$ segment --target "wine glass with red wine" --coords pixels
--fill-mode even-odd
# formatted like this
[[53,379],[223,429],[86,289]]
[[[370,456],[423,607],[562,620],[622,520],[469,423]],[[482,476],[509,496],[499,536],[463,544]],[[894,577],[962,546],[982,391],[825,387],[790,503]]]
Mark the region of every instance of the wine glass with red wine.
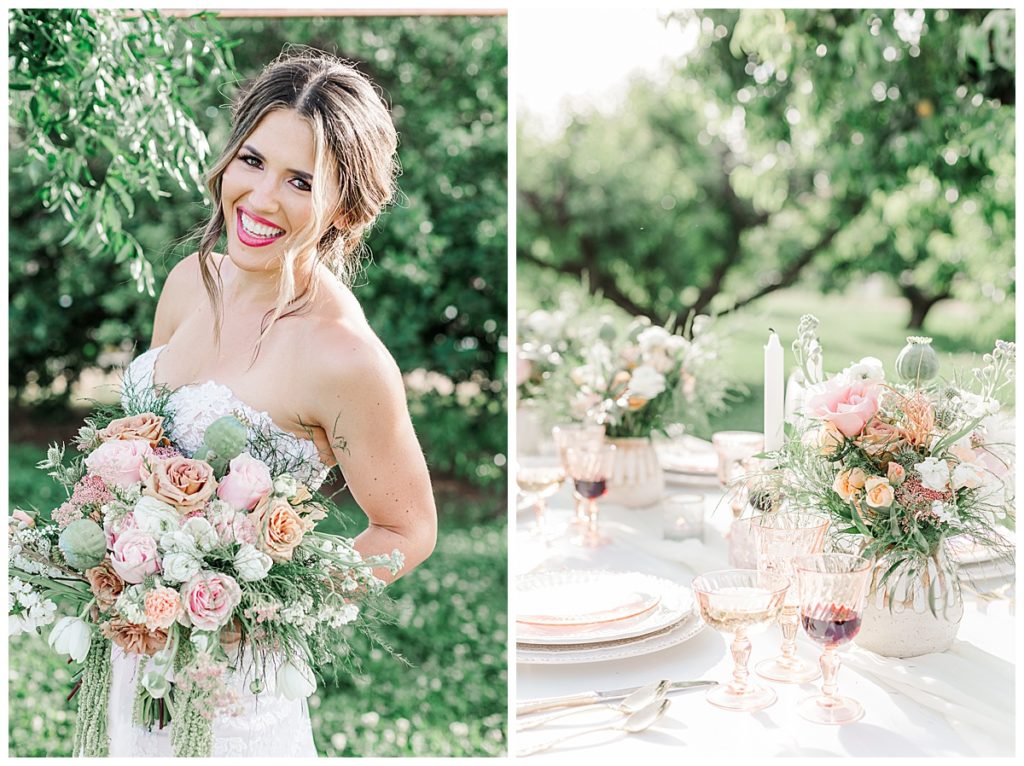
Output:
[[844,554],[822,554],[810,556],[798,556],[794,562],[800,598],[800,620],[804,630],[811,639],[824,646],[824,650],[819,662],[823,676],[822,693],[802,700],[798,705],[798,712],[806,719],[817,723],[842,724],[858,721],[863,715],[863,706],[853,698],[838,696],[836,680],[840,665],[837,648],[853,639],[859,631],[872,572],[872,561],[859,556]]
[[566,451],[566,461],[570,476],[573,482],[575,493],[586,502],[586,525],[579,535],[573,538],[572,542],[589,547],[596,547],[610,542],[609,538],[600,533],[598,525],[598,513],[597,500],[608,492],[608,481],[613,469],[615,450],[614,445],[604,444],[596,445],[588,445],[569,447]]

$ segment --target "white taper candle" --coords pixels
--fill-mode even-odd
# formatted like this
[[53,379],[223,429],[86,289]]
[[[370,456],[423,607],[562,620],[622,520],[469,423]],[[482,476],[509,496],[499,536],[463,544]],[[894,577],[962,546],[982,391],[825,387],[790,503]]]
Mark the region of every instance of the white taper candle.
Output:
[[764,447],[766,451],[773,451],[782,447],[784,436],[783,426],[784,416],[784,354],[778,335],[771,329],[768,341],[764,348]]

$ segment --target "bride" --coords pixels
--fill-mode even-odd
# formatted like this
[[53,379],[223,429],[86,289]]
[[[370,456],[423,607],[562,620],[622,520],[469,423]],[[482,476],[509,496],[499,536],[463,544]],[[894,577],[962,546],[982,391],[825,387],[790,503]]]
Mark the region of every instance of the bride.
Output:
[[[199,447],[206,426],[227,413],[241,414],[250,427],[272,437],[275,448],[288,451],[313,467],[303,479],[315,488],[334,464],[370,523],[355,541],[362,555],[404,553],[403,575],[430,555],[436,539],[436,513],[427,469],[407,409],[402,378],[396,363],[371,328],[344,278],[352,273],[364,233],[394,194],[397,136],[386,107],[368,79],[349,64],[320,53],[306,52],[277,59],[242,93],[233,106],[233,129],[225,150],[208,175],[214,207],[197,250],[169,273],[156,312],[151,348],[133,361],[126,373],[126,385],[172,389],[173,440],[189,452]],[[245,705],[242,716],[213,718],[213,756],[316,756],[306,700],[290,701],[276,695],[271,672],[264,693],[253,695],[244,669],[230,680]],[[169,731],[132,725],[132,705],[140,658],[115,646],[108,732],[111,756],[172,755]],[[214,250],[225,236],[222,254]],[[379,578],[394,577],[382,569]]]

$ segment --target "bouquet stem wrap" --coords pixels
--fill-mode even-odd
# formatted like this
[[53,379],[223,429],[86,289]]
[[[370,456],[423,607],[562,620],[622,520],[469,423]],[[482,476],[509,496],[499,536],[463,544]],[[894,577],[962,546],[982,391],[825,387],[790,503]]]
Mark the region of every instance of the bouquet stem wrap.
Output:
[[73,752],[84,757],[106,757],[109,753],[108,708],[111,686],[111,642],[94,635],[83,669],[74,737]]

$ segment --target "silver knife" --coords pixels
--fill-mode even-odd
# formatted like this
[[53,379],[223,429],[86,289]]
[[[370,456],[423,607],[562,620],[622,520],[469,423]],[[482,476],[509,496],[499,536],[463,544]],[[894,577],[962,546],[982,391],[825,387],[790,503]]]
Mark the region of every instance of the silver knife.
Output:
[[[641,688],[641,686],[607,691],[594,691],[577,694],[529,700],[518,703],[516,709],[517,716],[565,707],[574,707],[593,704],[622,699]],[[668,692],[693,689],[716,685],[717,681],[700,680],[673,682],[668,688]]]

